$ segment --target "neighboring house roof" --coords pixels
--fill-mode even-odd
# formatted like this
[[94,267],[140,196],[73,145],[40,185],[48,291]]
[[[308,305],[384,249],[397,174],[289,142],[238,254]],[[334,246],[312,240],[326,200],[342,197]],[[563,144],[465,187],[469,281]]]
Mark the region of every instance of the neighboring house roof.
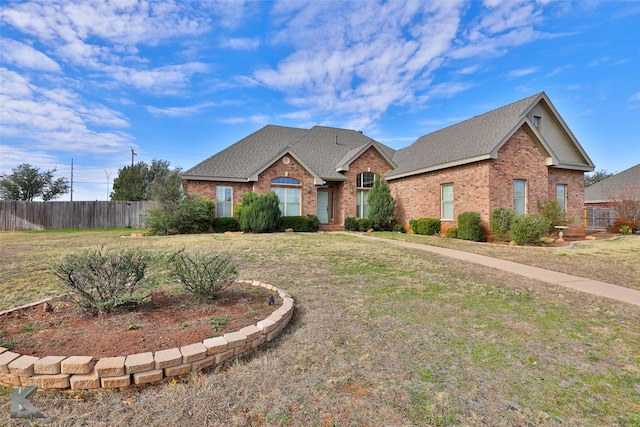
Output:
[[[622,196],[629,196],[633,199],[640,197],[640,164],[639,164],[617,174],[611,176],[590,186],[585,188],[584,195],[584,203],[604,203],[614,201]],[[620,194],[620,192],[625,192],[628,194]]]
[[183,179],[200,180],[212,180],[246,182],[258,180],[258,175],[285,154],[289,154],[314,176],[316,185],[321,185],[327,181],[346,180],[345,176],[340,171],[348,170],[349,164],[367,149],[373,146],[393,167],[397,166],[392,161],[394,150],[375,141],[358,131],[320,126],[315,126],[310,129],[301,129],[268,125],[259,130],[183,173]]
[[[547,158],[547,166],[590,171],[594,170],[594,165],[544,92],[537,94],[430,134],[421,137],[409,147],[396,151],[374,140],[358,131],[321,126],[305,129],[268,125],[181,174],[184,179],[245,182],[258,180],[258,175],[285,154],[289,154],[314,176],[316,186],[327,182],[347,179],[343,173],[348,170],[351,163],[370,148],[376,149],[394,170],[385,175],[389,180],[498,157],[498,151],[518,129],[524,127]],[[532,121],[535,115],[545,118],[544,126],[536,127]]]
[[[421,137],[408,147],[397,151],[393,160],[400,166],[385,177],[389,180],[493,158],[497,158],[498,151],[514,133],[524,125],[529,133],[544,151],[548,158],[547,163],[551,166],[589,171],[594,169],[594,165],[553,106],[545,93],[543,92],[464,121],[460,123]],[[544,111],[546,118],[551,119],[552,123],[547,123],[549,133],[546,138],[533,124],[533,111]]]

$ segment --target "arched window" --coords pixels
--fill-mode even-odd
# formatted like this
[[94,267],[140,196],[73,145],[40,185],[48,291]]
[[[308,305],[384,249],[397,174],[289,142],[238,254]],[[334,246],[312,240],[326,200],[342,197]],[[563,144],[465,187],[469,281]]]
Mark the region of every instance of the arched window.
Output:
[[279,206],[282,216],[297,216],[301,215],[301,182],[296,179],[288,177],[280,177],[272,179],[271,183],[271,189],[278,197],[280,202]]
[[368,194],[369,189],[373,187],[374,182],[375,178],[375,174],[371,172],[365,172],[357,175],[356,180],[356,185],[357,189],[356,196],[356,214],[357,218],[367,218],[369,213]]

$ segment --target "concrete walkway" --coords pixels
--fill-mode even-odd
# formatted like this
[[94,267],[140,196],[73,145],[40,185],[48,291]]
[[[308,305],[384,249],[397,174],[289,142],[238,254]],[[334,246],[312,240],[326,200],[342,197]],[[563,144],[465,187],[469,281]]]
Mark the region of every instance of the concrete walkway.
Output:
[[426,251],[468,262],[478,264],[530,278],[592,294],[628,303],[640,307],[640,291],[620,286],[549,270],[482,255],[456,250],[431,246],[422,244],[381,238],[359,233],[350,233],[348,234],[367,239],[375,240],[398,246]]

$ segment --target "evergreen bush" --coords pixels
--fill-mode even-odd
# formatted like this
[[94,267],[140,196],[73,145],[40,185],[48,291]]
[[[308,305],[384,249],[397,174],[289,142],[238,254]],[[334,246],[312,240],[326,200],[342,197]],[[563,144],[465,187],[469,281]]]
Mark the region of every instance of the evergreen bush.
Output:
[[514,216],[511,223],[511,229],[512,239],[519,245],[534,244],[538,243],[547,232],[549,227],[549,221],[545,216],[537,214],[527,214]]
[[213,221],[213,232],[217,233],[232,232],[236,232],[240,230],[240,226],[237,219],[233,217],[224,217],[222,218],[215,218]]
[[493,210],[491,214],[490,223],[490,228],[492,236],[497,240],[504,241],[508,241],[510,238],[511,221],[514,216],[513,210],[504,207],[500,207]]
[[371,220],[368,218],[361,218],[357,220],[357,227],[358,231],[365,232],[372,228],[373,225]]
[[457,238],[458,236],[458,228],[456,227],[451,227],[446,230],[445,235],[448,238]]
[[441,224],[440,219],[434,218],[422,218],[415,220],[410,220],[410,228],[414,234],[425,235],[435,235],[440,233]]
[[458,216],[457,237],[459,239],[474,241],[479,242],[484,240],[484,231],[481,224],[480,214],[477,212],[464,212]]
[[187,196],[178,201],[163,203],[155,202],[153,207],[148,210],[148,216],[146,224],[150,234],[157,235],[186,234],[189,233],[203,233],[211,230],[214,217],[215,207],[214,201],[204,199],[198,196]]
[[279,207],[279,200],[276,194],[272,192],[262,195],[257,195],[251,191],[243,196],[241,216],[240,217],[240,227],[243,232],[263,233],[274,232],[279,230],[281,215]]
[[352,217],[346,217],[345,220],[344,227],[346,231],[358,231],[358,224],[356,218]]
[[395,207],[395,203],[385,179],[384,179],[378,171],[375,176],[373,187],[368,191],[367,198],[369,206],[368,218],[371,219],[372,225],[373,228],[378,231],[386,229],[394,213]]

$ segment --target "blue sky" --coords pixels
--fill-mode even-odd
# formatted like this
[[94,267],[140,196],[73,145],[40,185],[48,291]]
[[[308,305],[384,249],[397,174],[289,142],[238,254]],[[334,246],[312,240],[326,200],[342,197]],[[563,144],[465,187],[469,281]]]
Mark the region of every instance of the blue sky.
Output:
[[0,171],[7,173],[24,161],[43,170],[57,168],[58,175],[70,179],[72,158],[74,165],[74,200],[104,200],[119,168],[130,165],[132,147],[136,162],[163,159],[185,170],[267,124],[301,127],[323,125],[357,129],[392,148],[404,148],[420,136],[544,90],[597,167],[617,173],[640,162],[640,1],[437,1],[433,2],[375,1],[278,1],[186,2],[124,0],[16,2],[0,2]]

